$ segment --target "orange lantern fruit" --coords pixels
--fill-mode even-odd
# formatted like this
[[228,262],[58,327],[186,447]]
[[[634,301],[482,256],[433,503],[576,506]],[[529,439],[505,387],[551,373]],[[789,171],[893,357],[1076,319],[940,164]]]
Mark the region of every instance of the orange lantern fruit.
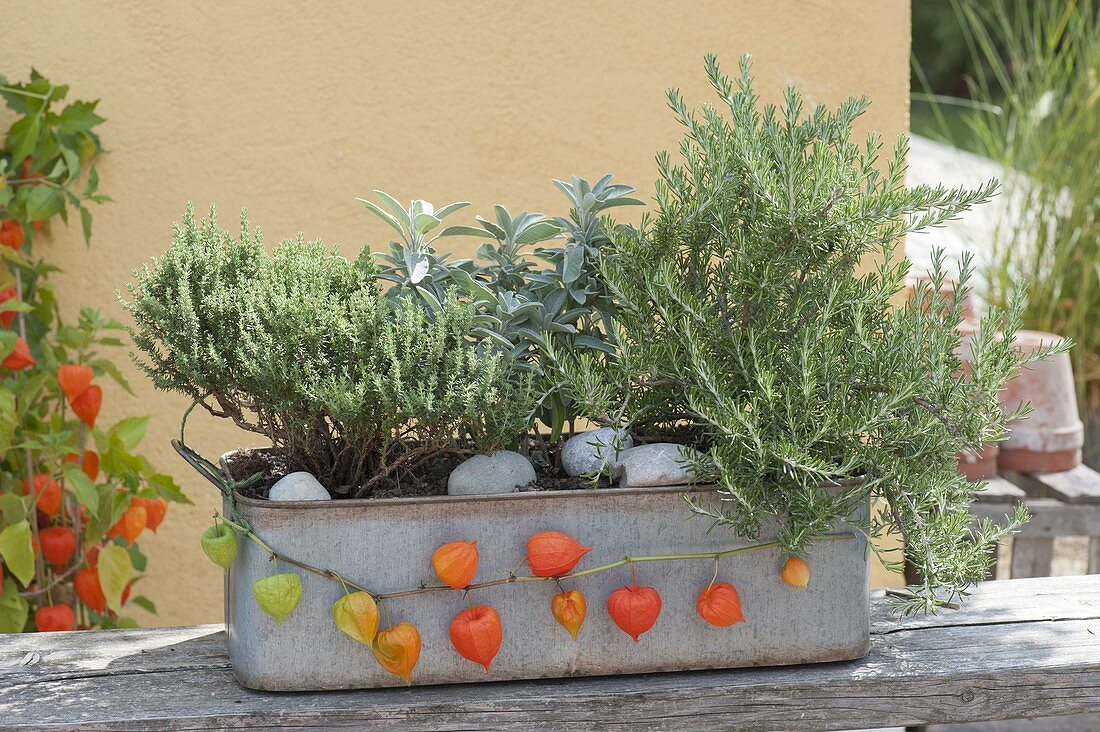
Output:
[[571,537],[559,531],[541,531],[530,537],[526,545],[528,563],[534,575],[544,577],[555,577],[564,575],[570,572],[584,555],[591,551],[591,547],[586,547]]
[[70,527],[48,527],[41,529],[39,533],[42,555],[48,562],[56,567],[66,564],[71,558],[75,552],[77,544],[76,536]]
[[98,570],[94,566],[79,569],[74,576],[74,588],[78,598],[91,609],[99,614],[103,614],[106,607],[106,599],[101,587],[98,575]]
[[34,365],[36,362],[30,353],[27,342],[21,337],[17,337],[15,345],[12,351],[0,363],[1,367],[14,371],[21,370]]
[[728,582],[711,583],[701,591],[696,604],[697,613],[708,623],[717,627],[727,627],[744,621],[739,595],[734,587]]
[[[5,328],[10,328],[17,314],[15,310],[7,310],[0,313],[0,324]],[[4,303],[17,297],[17,292],[15,288],[10,286],[0,291],[0,304]]]
[[438,577],[445,584],[455,589],[462,589],[468,586],[476,574],[479,558],[476,541],[457,541],[447,543],[441,546],[433,553],[431,561]]
[[576,639],[586,616],[586,602],[584,596],[578,590],[571,590],[558,593],[551,600],[551,611],[556,621]]
[[57,378],[60,388],[70,403],[91,386],[94,375],[93,369],[86,365],[65,364],[58,368]]
[[18,252],[23,247],[24,241],[24,232],[22,227],[18,221],[9,219],[0,222],[0,245],[8,247]]
[[781,579],[786,583],[794,587],[801,589],[806,589],[810,580],[810,570],[807,562],[800,557],[792,556],[787,559],[781,573]]
[[[62,492],[58,483],[48,474],[41,473],[34,476],[34,492],[37,509],[49,517],[55,517],[60,509],[62,501]],[[23,493],[28,494],[30,489],[25,479],[23,485]]]
[[402,622],[390,628],[378,632],[371,649],[376,660],[385,670],[404,679],[407,684],[411,684],[411,674],[418,660],[421,649],[421,637],[415,626],[407,622]]
[[653,587],[632,585],[615,589],[609,596],[607,602],[607,610],[615,624],[637,642],[640,635],[648,631],[655,623],[660,613],[662,604],[659,594]]
[[41,632],[47,632],[70,631],[75,629],[75,616],[71,606],[60,604],[56,605],[39,607],[35,613],[35,626]]
[[126,539],[128,545],[132,545],[146,527],[148,520],[148,515],[144,506],[136,505],[132,503],[124,512],[119,520],[107,532],[108,537],[121,536]]
[[469,660],[483,666],[488,674],[492,661],[499,651],[502,641],[502,624],[498,612],[488,605],[479,605],[465,609],[456,615],[450,626],[450,638],[453,646],[460,655]]
[[97,385],[92,385],[79,394],[76,398],[70,400],[70,405],[76,415],[91,428],[94,427],[95,421],[102,405],[102,389]]

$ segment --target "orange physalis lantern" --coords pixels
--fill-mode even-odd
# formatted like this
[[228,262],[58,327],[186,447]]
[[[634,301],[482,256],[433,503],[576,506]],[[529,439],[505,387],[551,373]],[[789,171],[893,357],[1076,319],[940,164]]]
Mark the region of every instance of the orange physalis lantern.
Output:
[[373,597],[367,592],[360,591],[347,594],[338,600],[333,606],[332,611],[335,624],[345,635],[369,647],[374,643],[377,633],[379,622],[379,613],[377,605]]
[[551,603],[552,614],[557,622],[571,634],[574,639],[578,637],[579,630],[586,616],[586,602],[584,596],[578,590],[562,591],[553,597]]
[[7,369],[15,371],[24,369],[37,363],[31,356],[27,342],[21,337],[17,337],[15,345],[12,351],[0,362],[0,366]]
[[168,509],[168,502],[162,497],[158,497],[154,499],[147,499],[139,497],[135,497],[132,501],[133,504],[145,508],[147,517],[146,528],[155,533],[157,529],[165,517]]
[[[17,314],[15,310],[7,310],[0,313],[0,324],[5,328],[10,328]],[[7,287],[0,291],[0,305],[17,297],[17,290],[13,287]]]
[[98,575],[98,570],[93,566],[78,570],[74,577],[74,588],[78,598],[91,609],[99,614],[103,614],[106,607],[106,599],[101,587]]
[[744,621],[739,595],[734,587],[728,582],[715,583],[710,584],[702,590],[697,600],[696,607],[697,613],[709,624],[719,627],[727,627]]
[[607,610],[615,624],[637,642],[639,637],[654,625],[660,613],[662,604],[658,593],[653,587],[632,585],[615,589],[607,599]]
[[57,380],[62,391],[70,403],[90,387],[94,376],[93,370],[90,366],[66,364],[58,368]]
[[392,627],[381,631],[376,634],[371,650],[378,663],[387,671],[403,678],[406,684],[411,684],[411,674],[418,660],[421,648],[421,637],[415,626],[407,622],[402,622]]
[[35,626],[41,632],[71,631],[75,629],[75,614],[69,605],[56,605],[39,607],[35,613]]
[[457,541],[442,545],[432,555],[431,562],[440,580],[454,589],[462,589],[468,586],[476,574],[479,558],[476,541]]
[[147,525],[148,517],[145,507],[131,504],[122,515],[118,522],[115,523],[107,533],[108,537],[121,536],[126,539],[128,544],[132,545]]
[[528,565],[536,576],[546,577],[561,576],[570,572],[584,555],[591,551],[591,547],[586,547],[571,537],[559,531],[542,531],[530,537],[526,544]]
[[76,537],[72,529],[68,527],[47,527],[40,530],[40,543],[43,557],[52,565],[61,566],[68,562],[75,552],[77,542]]
[[70,404],[75,414],[90,427],[94,427],[95,421],[102,405],[102,389],[97,385],[92,385],[87,388],[74,399],[70,400]]
[[796,556],[788,558],[781,573],[781,579],[786,583],[797,588],[804,589],[807,587],[810,580],[810,570],[808,565],[805,560]]
[[[53,517],[60,511],[62,500],[62,492],[58,483],[47,474],[41,473],[34,476],[34,492],[37,509],[48,516]],[[23,486],[24,495],[29,493],[29,485],[24,479]]]
[[22,227],[18,221],[10,219],[0,222],[0,245],[5,246],[17,251],[23,247],[24,241],[24,232]]
[[[97,453],[91,450],[85,450],[83,460],[82,471],[86,474],[88,478],[94,482],[98,478],[99,472],[99,457]],[[80,464],[80,456],[76,454],[70,454],[64,458],[64,462]]]
[[502,623],[498,613],[492,606],[480,605],[462,610],[453,620],[450,627],[450,639],[457,652],[465,658],[483,666],[488,674],[493,659],[499,651],[502,641]]

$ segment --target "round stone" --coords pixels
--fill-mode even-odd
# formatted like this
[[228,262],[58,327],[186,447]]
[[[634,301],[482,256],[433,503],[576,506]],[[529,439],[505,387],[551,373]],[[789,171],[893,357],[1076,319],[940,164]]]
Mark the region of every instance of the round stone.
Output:
[[631,448],[622,452],[619,457],[622,473],[620,487],[647,487],[684,485],[695,482],[695,475],[690,462],[684,459],[684,454],[700,456],[693,448],[673,443],[652,443]]
[[521,487],[534,482],[536,478],[536,471],[528,458],[514,451],[499,450],[489,455],[474,455],[459,465],[449,474],[447,491],[449,495],[464,495],[493,494],[515,492]]
[[561,456],[562,466],[567,475],[574,477],[601,474],[613,475],[617,472],[620,452],[633,447],[633,439],[627,431],[620,428],[605,427],[579,433],[568,439],[563,446]]
[[331,496],[321,483],[311,473],[301,471],[288,474],[275,483],[269,491],[268,500],[275,501],[298,501],[331,500]]

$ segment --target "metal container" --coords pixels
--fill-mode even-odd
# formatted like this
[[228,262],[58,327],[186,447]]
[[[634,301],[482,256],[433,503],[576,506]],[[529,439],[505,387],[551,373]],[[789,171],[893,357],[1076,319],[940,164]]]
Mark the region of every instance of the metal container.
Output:
[[[384,602],[393,623],[410,620],[420,631],[424,646],[411,680],[414,685],[723,668],[846,660],[865,656],[869,641],[868,548],[862,535],[853,531],[848,537],[818,542],[807,555],[813,578],[803,591],[780,581],[780,551],[772,547],[720,559],[718,581],[730,581],[739,592],[746,621],[725,629],[710,626],[695,613],[696,596],[710,581],[716,567],[710,558],[634,564],[638,584],[655,586],[663,601],[658,621],[637,643],[613,624],[604,606],[611,591],[631,582],[631,565],[565,582],[565,589],[579,589],[587,599],[588,614],[576,641],[553,620],[550,598],[559,591],[553,580],[495,586],[470,592],[471,602],[495,606],[503,619],[503,643],[489,673],[456,653],[447,634],[452,618],[468,604],[462,591],[426,593]],[[275,551],[313,566],[331,569],[379,594],[439,583],[429,561],[436,547],[454,540],[477,540],[481,560],[475,581],[506,577],[524,557],[526,540],[540,530],[560,530],[593,548],[576,568],[595,567],[631,555],[712,552],[767,540],[741,542],[704,519],[691,519],[681,496],[687,492],[704,501],[717,500],[712,486],[531,492],[496,495],[309,502],[274,502],[238,497],[238,511]],[[237,679],[248,688],[283,691],[366,688],[402,685],[402,680],[382,670],[366,647],[343,635],[333,623],[331,607],[344,592],[337,582],[284,565],[278,571],[300,571],[304,591],[298,607],[279,624],[260,610],[251,594],[251,583],[275,571],[269,556],[251,541],[244,541],[226,580],[226,610],[230,656]]]

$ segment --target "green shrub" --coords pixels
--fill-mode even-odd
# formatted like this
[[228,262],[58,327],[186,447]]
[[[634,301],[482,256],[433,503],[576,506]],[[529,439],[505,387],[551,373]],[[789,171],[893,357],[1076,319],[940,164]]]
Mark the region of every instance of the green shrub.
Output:
[[[996,394],[1025,358],[1010,344],[1024,303],[1016,297],[1008,313],[991,312],[975,338],[967,377],[958,358],[960,310],[937,293],[939,278],[904,308],[892,304],[901,290],[907,264],[891,256],[894,244],[908,232],[929,228],[988,198],[997,188],[992,182],[975,191],[903,187],[904,140],[880,172],[878,139],[852,142],[851,126],[869,104],[865,98],[851,98],[832,110],[819,107],[804,115],[801,96],[789,88],[781,106],[759,107],[746,57],[736,84],[721,73],[714,57],[707,57],[707,72],[723,106],[692,113],[674,89],[669,104],[686,130],[679,163],[660,155],[656,215],[639,229],[618,233],[603,259],[603,273],[616,301],[617,358],[598,368],[578,357],[571,366],[570,390],[591,416],[605,423],[623,418],[642,431],[672,428],[700,435],[706,452],[694,467],[718,482],[723,511],[696,510],[743,536],[754,537],[765,523],[777,516],[786,553],[797,553],[871,498],[883,498],[886,508],[862,528],[870,534],[903,533],[907,556],[926,577],[924,592],[905,609],[932,608],[935,589],[955,594],[986,574],[992,545],[1005,531],[987,523],[971,529],[971,485],[956,473],[956,451],[1004,438],[1006,420]],[[877,262],[869,272],[859,268],[866,256]]]
[[474,336],[474,308],[444,294],[432,316],[409,298],[387,299],[380,288],[377,266],[366,251],[351,263],[319,241],[287,240],[267,255],[260,232],[252,232],[244,216],[237,239],[219,228],[213,211],[208,219],[197,222],[190,207],[182,225],[176,227],[171,249],[138,271],[125,305],[136,322],[131,334],[139,352],[135,360],[159,389],[184,393],[210,412],[265,437],[286,456],[290,470],[307,470],[338,492],[362,497],[386,488],[433,457],[511,446],[525,427],[532,400],[523,381],[510,377],[507,360],[498,350]]
[[[574,177],[571,182],[553,181],[570,202],[569,215],[549,218],[540,213],[522,212],[514,217],[503,205],[495,205],[492,219],[477,217],[479,226],[448,226],[429,239],[447,216],[467,204],[458,202],[436,210],[427,202],[415,199],[406,209],[385,192],[375,191],[383,206],[359,198],[360,202],[401,235],[380,258],[384,266],[379,276],[392,283],[390,297],[413,295],[434,313],[448,288],[457,289],[476,310],[476,332],[506,348],[516,379],[530,379],[539,396],[534,417],[549,430],[551,441],[557,441],[567,426],[571,432],[580,411],[562,387],[563,376],[557,366],[557,353],[583,354],[598,363],[615,348],[606,341],[607,325],[614,306],[598,267],[599,254],[615,225],[606,212],[615,207],[642,205],[641,201],[630,196],[634,188],[613,182],[610,174],[593,183]],[[477,260],[452,260],[431,245],[437,238],[470,235],[481,239]]]

